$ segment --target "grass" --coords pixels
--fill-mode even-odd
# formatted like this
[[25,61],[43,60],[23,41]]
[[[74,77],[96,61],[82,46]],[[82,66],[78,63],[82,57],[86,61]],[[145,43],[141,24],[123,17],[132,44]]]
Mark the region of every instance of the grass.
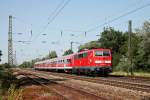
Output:
[[[149,77],[150,77],[150,73],[146,72],[148,73],[144,72],[134,72],[134,76]],[[118,75],[128,76],[132,75],[127,73],[127,72],[120,71],[118,72],[114,72],[110,74],[113,75]]]
[[23,100],[22,97],[22,89],[16,89],[15,85],[11,85],[11,86],[8,90],[8,99],[6,100]]
[[6,92],[4,93],[1,92],[5,90],[0,89],[1,94],[0,92],[1,97],[0,95],[0,100],[7,100],[5,99],[10,100],[23,100],[22,97],[22,89],[16,89],[15,85],[11,85],[7,92],[6,94]]
[[5,99],[10,100],[22,100],[22,89],[16,89],[15,85],[10,85],[12,84],[16,84],[16,80],[15,77],[10,74],[10,70],[5,70],[7,69],[3,70],[0,70],[0,100],[7,100]]

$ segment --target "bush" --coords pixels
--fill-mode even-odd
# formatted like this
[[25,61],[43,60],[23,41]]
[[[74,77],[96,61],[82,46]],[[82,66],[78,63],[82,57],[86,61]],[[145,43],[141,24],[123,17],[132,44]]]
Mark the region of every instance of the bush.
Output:
[[113,69],[117,69],[115,67],[117,66],[120,60],[121,55],[117,53],[114,53],[112,56],[112,62],[113,66],[112,64],[113,68]]
[[123,71],[128,72],[128,69],[130,65],[128,61],[124,62],[120,62],[116,67],[115,70],[118,71]]

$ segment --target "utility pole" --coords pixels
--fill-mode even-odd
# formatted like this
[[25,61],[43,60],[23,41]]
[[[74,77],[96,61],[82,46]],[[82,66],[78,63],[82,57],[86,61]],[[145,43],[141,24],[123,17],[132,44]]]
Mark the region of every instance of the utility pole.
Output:
[[73,46],[73,42],[71,40],[71,48],[70,48],[72,52]]
[[13,65],[13,47],[12,44],[13,46],[12,41],[12,16],[9,16],[9,25],[8,38],[8,64]]
[[0,49],[0,60],[1,62],[2,51]]
[[133,68],[132,59],[131,50],[132,52],[131,47],[131,41],[132,27],[132,22],[133,21],[129,20],[128,25],[128,56],[130,65],[129,63],[128,73],[129,72],[131,72],[131,75],[133,75]]
[[85,31],[85,38],[87,34]]
[[63,35],[63,31],[61,31],[61,38]]

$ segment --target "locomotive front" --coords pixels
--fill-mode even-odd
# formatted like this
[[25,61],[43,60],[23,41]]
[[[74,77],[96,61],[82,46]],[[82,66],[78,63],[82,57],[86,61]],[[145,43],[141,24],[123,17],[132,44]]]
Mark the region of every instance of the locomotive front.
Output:
[[94,58],[93,56],[94,61],[93,59],[93,65],[96,66],[98,67],[96,67],[98,72],[107,73],[113,72],[112,71],[112,59],[111,50],[109,49],[97,49],[92,51],[95,52],[93,54]]

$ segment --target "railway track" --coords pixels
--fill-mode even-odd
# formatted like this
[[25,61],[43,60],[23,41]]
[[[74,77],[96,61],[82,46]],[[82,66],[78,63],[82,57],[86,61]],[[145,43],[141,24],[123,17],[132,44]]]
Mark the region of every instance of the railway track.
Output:
[[[150,93],[150,84],[144,84],[144,82],[139,79],[141,78],[122,78],[124,79],[118,78],[116,78],[112,77],[114,78],[109,77],[111,78],[107,78],[101,77],[102,78],[96,77],[91,77],[81,76],[73,75],[62,73],[47,72],[39,71],[44,74],[45,74],[45,73],[49,75],[51,75],[63,77],[73,79],[85,81],[97,83],[108,85],[119,87],[130,89],[139,91],[144,92]],[[150,80],[147,80],[146,78],[146,82],[149,81],[150,83]]]
[[84,100],[82,99],[91,100],[93,99],[94,100],[105,100],[105,99],[101,97],[96,95],[96,94],[91,93],[87,91],[84,91],[80,89],[69,86],[63,85],[65,84],[60,84],[56,82],[52,81],[48,79],[43,78],[38,75],[26,74],[24,74],[24,76],[30,78],[28,79],[32,80],[43,87],[49,89],[47,90],[53,91],[57,94],[61,96],[63,96],[61,97],[65,100]]
[[[50,79],[51,76],[61,77],[59,78],[60,80],[62,76],[62,78],[67,80],[70,79],[80,80],[86,82],[86,81],[88,82],[101,84],[117,87],[125,88],[131,90],[137,90],[134,92],[138,91],[141,95],[142,97],[147,98],[142,100],[149,100],[150,98],[150,85],[148,84],[143,84],[143,82],[147,82],[150,81],[150,80],[146,80],[148,79],[141,81],[140,82],[140,78],[137,78],[137,82],[136,80],[135,82],[136,78],[132,79],[134,78],[129,78],[125,77],[121,78],[122,77],[105,77],[107,78],[103,77],[92,77],[82,76],[74,75],[63,73],[48,72],[42,71],[28,70],[24,70],[24,72],[29,74],[33,74],[37,76],[42,77],[45,79]],[[74,88],[73,86],[72,88]]]
[[116,78],[114,79],[118,78],[124,80],[130,81],[141,82],[149,82],[150,85],[150,77],[146,77],[132,76],[128,76],[114,75],[108,75],[112,78]]

